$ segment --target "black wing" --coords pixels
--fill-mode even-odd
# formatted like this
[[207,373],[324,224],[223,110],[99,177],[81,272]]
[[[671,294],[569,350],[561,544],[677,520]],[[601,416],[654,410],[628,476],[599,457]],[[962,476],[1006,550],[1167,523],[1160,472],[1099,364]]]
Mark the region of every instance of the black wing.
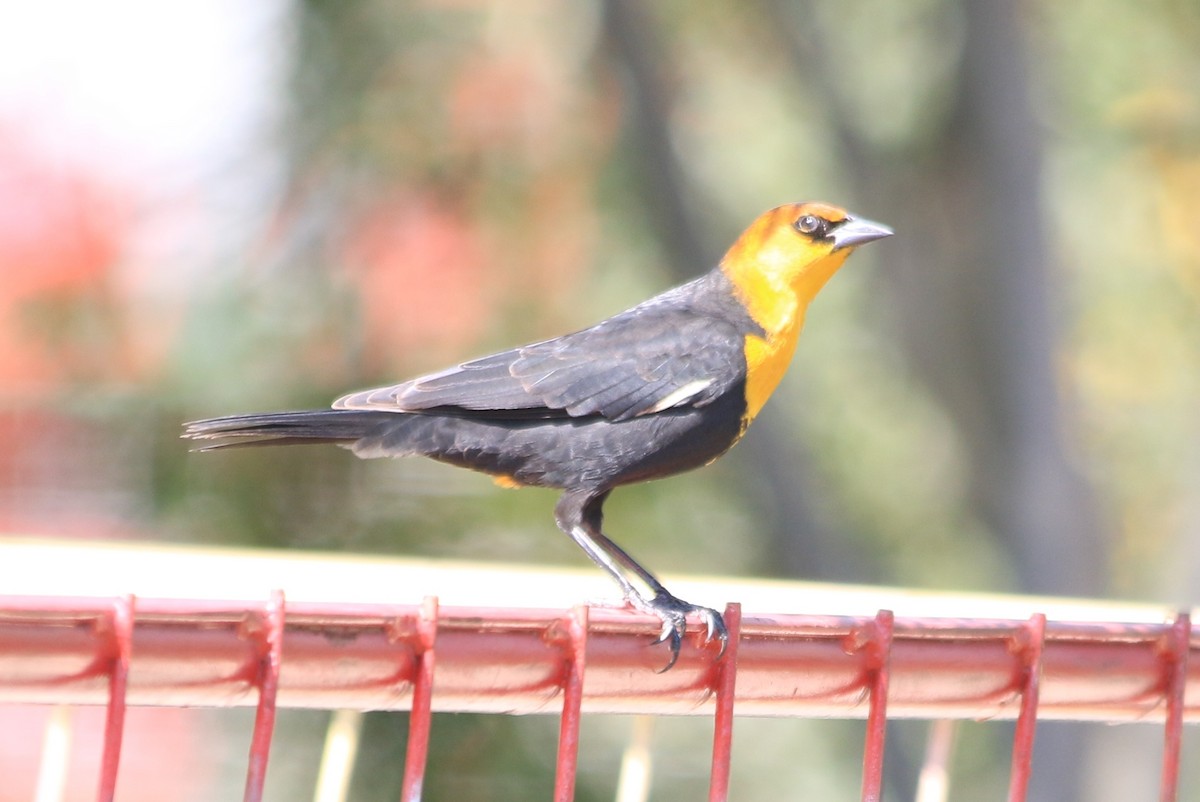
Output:
[[453,408],[467,412],[509,412],[549,417],[598,415],[616,421],[687,405],[699,407],[711,402],[745,379],[744,337],[733,324],[680,304],[668,293],[583,331],[488,356],[397,385],[356,393],[340,399],[333,405],[338,409],[408,411]]

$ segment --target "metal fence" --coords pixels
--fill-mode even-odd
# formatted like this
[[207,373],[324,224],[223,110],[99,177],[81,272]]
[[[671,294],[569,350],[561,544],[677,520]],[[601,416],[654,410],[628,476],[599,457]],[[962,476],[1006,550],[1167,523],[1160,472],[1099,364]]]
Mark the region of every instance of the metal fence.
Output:
[[[1189,612],[1113,604],[892,592],[899,608],[1000,613],[968,616],[895,615],[887,608],[873,613],[772,613],[758,606],[731,604],[724,610],[731,637],[725,655],[691,631],[676,667],[662,674],[663,648],[648,648],[659,622],[621,609],[445,604],[429,594],[413,603],[287,597],[280,589],[252,602],[234,600],[253,579],[282,578],[310,597],[317,591],[297,576],[315,563],[283,555],[174,552],[26,541],[0,547],[0,589],[21,592],[0,597],[0,704],[106,705],[97,800],[112,800],[118,780],[124,721],[128,706],[256,706],[243,799],[262,799],[277,708],[410,710],[402,800],[420,800],[434,712],[555,713],[561,716],[554,800],[573,799],[581,716],[592,713],[711,716],[714,721],[709,800],[726,800],[737,715],[866,718],[861,799],[881,798],[887,719],[1016,719],[1008,800],[1025,800],[1038,720],[1162,721],[1164,743],[1159,799],[1177,799],[1183,726],[1200,718],[1196,692],[1200,666],[1188,660],[1197,643]],[[32,588],[149,583],[141,571],[194,590],[179,574],[184,568],[205,578],[206,597],[27,593]],[[338,587],[387,593],[364,579],[365,564],[344,564],[333,558],[317,585],[336,595]],[[66,759],[49,747],[43,753],[37,800],[51,800]],[[887,590],[853,596],[815,585],[824,610],[888,597]],[[480,568],[409,564],[427,584],[446,583]],[[344,776],[353,764],[353,750],[328,750],[321,777]],[[369,571],[402,574],[401,563],[373,560]],[[939,738],[934,737],[926,768],[939,768]],[[1006,617],[1013,609],[1039,607],[1022,618]],[[48,728],[65,727],[63,716],[50,716]],[[347,726],[347,717],[333,717],[333,729]],[[794,586],[803,599],[815,586]],[[788,587],[765,582],[777,595]],[[322,779],[332,789],[346,784]]]

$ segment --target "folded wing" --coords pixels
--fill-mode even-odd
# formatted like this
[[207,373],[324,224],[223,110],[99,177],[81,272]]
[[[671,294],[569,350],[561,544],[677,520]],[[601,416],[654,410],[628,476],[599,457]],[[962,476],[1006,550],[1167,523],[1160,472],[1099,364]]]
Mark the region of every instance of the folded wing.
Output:
[[462,414],[541,417],[598,416],[617,421],[684,406],[704,406],[743,381],[745,361],[742,335],[731,325],[719,319],[666,305],[638,307],[583,331],[484,357],[400,384],[351,394],[336,401],[335,409],[397,411],[453,410]]

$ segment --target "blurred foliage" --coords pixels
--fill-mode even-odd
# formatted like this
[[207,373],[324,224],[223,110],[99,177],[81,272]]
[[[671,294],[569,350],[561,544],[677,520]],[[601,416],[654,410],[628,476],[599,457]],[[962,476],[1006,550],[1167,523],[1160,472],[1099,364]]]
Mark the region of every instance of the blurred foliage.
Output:
[[[1003,530],[1025,511],[981,495],[987,454],[1023,437],[995,422],[1025,421],[1058,447],[1062,471],[1080,476],[1087,490],[1064,514],[1087,523],[1089,542],[1059,552],[1103,567],[1086,587],[1123,596],[1192,604],[1200,572],[1200,90],[1200,6],[1187,1],[1025,3],[1013,14],[1022,46],[998,57],[1026,78],[1031,192],[997,214],[971,201],[1001,189],[977,185],[989,137],[1005,139],[1008,125],[970,129],[970,114],[1012,87],[1006,73],[968,85],[968,67],[1000,31],[980,27],[982,5],[948,0],[713,4],[415,2],[307,0],[288,7],[285,26],[262,33],[285,55],[280,86],[264,87],[262,102],[283,108],[272,131],[245,145],[249,159],[282,159],[280,184],[259,189],[250,234],[229,220],[175,244],[175,262],[138,264],[149,201],[89,163],[65,163],[0,117],[0,376],[3,393],[0,517],[8,530],[579,564],[579,554],[553,527],[549,491],[500,492],[487,479],[420,462],[364,463],[335,448],[189,455],[176,438],[179,421],[233,411],[320,406],[350,388],[388,382],[495,349],[585,326],[709,266],[748,220],[775,203],[820,197],[897,226],[897,238],[856,256],[814,305],[789,379],[740,449],[704,472],[615,494],[608,529],[649,565],[668,572],[869,577],[912,586],[1006,590],[1047,585],[1022,575],[1037,558]],[[427,799],[521,800],[550,787],[554,722],[454,715],[437,721]],[[818,799],[853,795],[862,727],[856,723],[739,721],[736,799],[774,799],[781,784]],[[1024,418],[1004,405],[1040,379],[1020,363],[990,363],[981,322],[1003,305],[987,287],[1042,236],[1045,282],[1024,285],[1046,318],[1005,317],[1013,337],[1049,322],[1041,353],[1051,367],[1050,407]],[[706,735],[697,721],[661,721],[655,799],[695,799],[704,792]],[[354,799],[396,798],[406,719],[371,716]],[[630,721],[592,720],[585,727],[580,799],[609,798]],[[1002,736],[970,730],[960,738],[961,801],[998,797],[1006,752]],[[314,761],[322,719],[295,719]],[[1033,211],[1040,233],[1005,225]],[[974,408],[953,394],[964,382],[982,401]],[[971,249],[997,231],[987,264]],[[207,254],[200,270],[182,270],[192,250]],[[788,493],[804,498],[806,518],[785,504]],[[1084,765],[1105,762],[1099,738]],[[890,781],[912,782],[900,766]]]

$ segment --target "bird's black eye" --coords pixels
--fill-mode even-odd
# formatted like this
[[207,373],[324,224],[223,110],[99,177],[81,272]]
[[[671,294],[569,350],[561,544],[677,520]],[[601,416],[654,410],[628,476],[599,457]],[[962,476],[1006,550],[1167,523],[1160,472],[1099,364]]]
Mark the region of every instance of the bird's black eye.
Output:
[[822,237],[827,233],[828,227],[828,222],[814,215],[803,215],[795,221],[794,226],[800,233],[814,237]]

